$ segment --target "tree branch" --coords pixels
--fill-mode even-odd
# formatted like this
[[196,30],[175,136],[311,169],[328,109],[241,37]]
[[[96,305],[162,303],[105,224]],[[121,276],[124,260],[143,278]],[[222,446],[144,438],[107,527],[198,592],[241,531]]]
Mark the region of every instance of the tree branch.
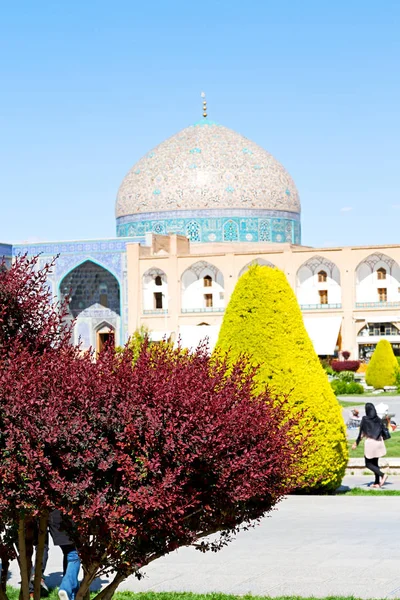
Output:
[[90,586],[96,577],[99,565],[97,563],[93,563],[88,569],[86,567],[84,570],[84,577],[81,583],[78,591],[76,595],[75,600],[84,600],[88,591],[90,588]]
[[[2,586],[0,586],[0,600],[8,600],[8,597],[5,589],[2,588]],[[3,563],[2,565],[2,571],[3,569]],[[8,565],[7,567],[7,572],[8,570]]]
[[41,586],[42,573],[43,569],[42,569],[44,550],[46,540],[48,521],[48,513],[47,511],[41,515],[39,521],[38,542],[36,550],[35,564],[34,581],[34,600],[40,600]]
[[117,573],[112,582],[111,582],[103,589],[96,596],[95,600],[111,600],[120,583],[126,579],[129,573]]
[[21,578],[21,585],[20,596],[21,600],[29,600],[29,580],[28,565],[26,551],[25,528],[26,521],[24,517],[19,518],[18,534],[19,558],[19,563]]
[[10,562],[7,557],[3,555],[3,556],[0,557],[1,561],[1,569],[0,590],[0,600],[4,600],[1,593],[5,594],[5,598],[6,596],[6,587],[7,583],[9,566]]

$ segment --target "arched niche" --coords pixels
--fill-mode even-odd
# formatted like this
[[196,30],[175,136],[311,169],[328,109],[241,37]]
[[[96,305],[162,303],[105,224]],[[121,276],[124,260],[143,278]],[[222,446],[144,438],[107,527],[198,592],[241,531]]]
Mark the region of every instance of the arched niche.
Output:
[[296,292],[299,304],[304,306],[311,305],[336,305],[341,304],[341,278],[339,269],[335,263],[322,256],[316,255],[304,262],[297,271]]
[[68,309],[71,317],[75,320],[73,343],[81,343],[83,350],[90,347],[98,349],[98,328],[103,323],[107,323],[108,328],[114,330],[116,343],[119,341],[120,317],[121,312],[120,301],[120,286],[118,280],[110,271],[90,259],[77,266],[64,276],[59,285],[59,291],[62,301],[67,295],[69,299]]
[[110,344],[115,346],[115,330],[113,326],[109,323],[104,321],[98,325],[96,329],[96,346],[97,352],[101,352],[106,344]]
[[400,282],[400,266],[394,259],[384,253],[375,252],[363,259],[358,265],[355,272],[356,284],[356,303],[365,304],[379,304],[387,302],[400,302],[400,296],[399,292]]
[[205,312],[222,311],[225,305],[224,292],[224,278],[222,272],[214,265],[205,261],[198,261],[186,269],[181,276],[182,308],[182,312],[190,312],[203,311]]
[[164,311],[168,310],[168,285],[167,276],[164,271],[158,268],[149,268],[144,274],[142,278],[143,300],[143,311],[147,313],[155,311]]
[[241,277],[244,273],[248,271],[250,267],[254,265],[267,266],[272,268],[276,267],[272,263],[264,259],[260,258],[256,258],[248,263],[241,269],[239,273],[239,277]]

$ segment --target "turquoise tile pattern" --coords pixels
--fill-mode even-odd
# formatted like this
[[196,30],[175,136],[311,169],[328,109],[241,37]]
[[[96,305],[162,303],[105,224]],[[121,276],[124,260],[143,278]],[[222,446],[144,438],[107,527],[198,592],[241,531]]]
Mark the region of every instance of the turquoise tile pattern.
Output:
[[234,131],[205,118],[192,126],[188,127],[160,144],[136,163],[123,180],[118,192],[116,204],[117,236],[139,236],[149,232],[161,234],[176,233],[188,236],[192,242],[291,242],[300,245],[300,200],[295,184],[286,170],[274,157],[261,147]]

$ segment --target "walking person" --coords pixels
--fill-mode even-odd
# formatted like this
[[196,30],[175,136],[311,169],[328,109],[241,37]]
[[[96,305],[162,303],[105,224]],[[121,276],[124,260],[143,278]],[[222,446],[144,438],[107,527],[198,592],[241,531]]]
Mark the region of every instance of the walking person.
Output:
[[76,548],[63,527],[63,518],[59,510],[55,510],[50,514],[49,525],[49,529],[55,546],[60,546],[63,553],[63,570],[64,574],[58,591],[59,600],[74,600],[79,587],[79,583],[78,579],[80,567],[80,559]]
[[366,415],[362,417],[359,432],[357,439],[352,445],[352,449],[355,450],[362,438],[365,438],[364,449],[365,464],[367,468],[373,472],[375,476],[375,483],[370,487],[377,488],[382,487],[386,482],[388,475],[383,473],[380,469],[378,464],[379,458],[386,455],[386,449],[383,436],[384,425],[382,421],[378,416],[375,407],[372,403],[366,403],[365,408]]

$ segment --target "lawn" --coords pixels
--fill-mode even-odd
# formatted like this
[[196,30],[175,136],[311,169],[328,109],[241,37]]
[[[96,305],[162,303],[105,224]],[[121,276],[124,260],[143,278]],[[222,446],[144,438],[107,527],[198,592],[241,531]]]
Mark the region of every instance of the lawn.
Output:
[[376,394],[376,393],[368,392],[364,392],[364,393],[359,395],[355,394],[340,394],[340,397],[347,398],[352,399],[350,398],[355,398],[359,397],[364,398],[374,398],[393,397],[397,396],[398,398],[400,395],[399,391],[393,391],[391,392],[384,392]]
[[340,406],[345,408],[348,407],[361,406],[361,408],[364,404],[364,403],[361,399],[359,402],[351,401],[344,400],[340,398],[340,400],[338,397],[338,401],[340,405]]
[[[386,457],[400,457],[400,432],[396,431],[391,434],[392,437],[390,439],[385,441],[386,448],[387,452]],[[350,458],[360,458],[364,457],[364,443],[362,440],[356,450],[351,450],[351,447],[354,441],[355,440],[348,440],[348,445],[350,456]]]
[[359,488],[355,487],[347,491],[341,492],[342,491],[337,492],[337,495],[354,496],[371,496],[369,495],[378,496],[400,496],[400,490],[388,490],[383,488],[382,490],[374,489],[369,489]]
[[[122,592],[117,592],[113,597],[114,600],[272,600],[267,596],[254,596],[250,595],[238,596],[214,592],[215,593],[197,594],[189,592],[150,592],[144,593]],[[315,597],[289,596],[275,597],[274,600],[315,600]],[[7,586],[7,592],[9,600],[18,600],[19,596],[19,590]],[[329,596],[320,600],[358,600],[353,596]],[[49,600],[58,600],[56,590],[52,590],[49,596]],[[91,594],[91,598],[95,598],[96,594]]]

